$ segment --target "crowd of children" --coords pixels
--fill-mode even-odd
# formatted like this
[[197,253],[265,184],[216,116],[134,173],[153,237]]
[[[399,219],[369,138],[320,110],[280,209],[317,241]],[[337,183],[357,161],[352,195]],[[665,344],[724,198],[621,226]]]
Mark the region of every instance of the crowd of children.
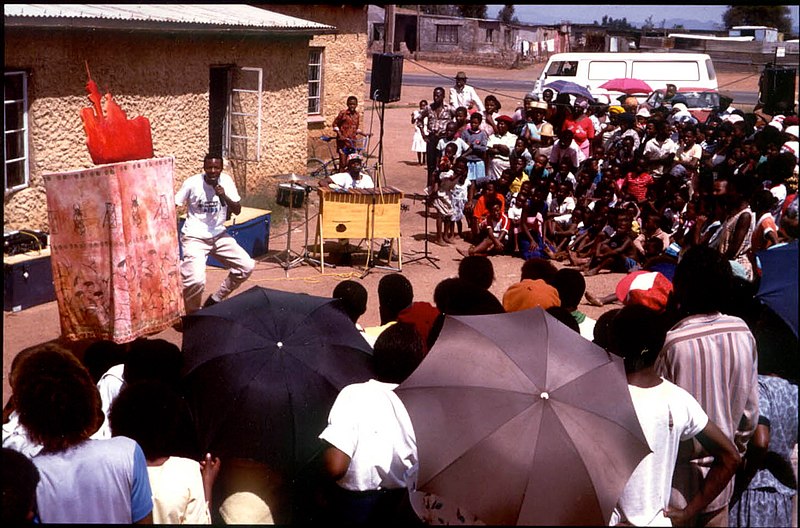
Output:
[[436,244],[452,244],[458,236],[470,242],[469,249],[458,249],[464,255],[514,254],[524,259],[542,257],[564,262],[591,276],[605,270],[628,272],[643,268],[651,258],[666,256],[676,258],[692,246],[703,244],[717,249],[733,262],[737,272],[752,282],[756,253],[788,237],[782,224],[784,217],[796,215],[798,116],[770,116],[758,112],[746,114],[731,107],[718,109],[700,123],[680,101],[653,109],[603,105],[560,94],[546,104],[529,93],[513,117],[499,113],[500,105],[494,96],[486,96],[484,112],[476,111],[465,121],[466,107],[451,109],[453,117],[437,145],[439,160],[429,172],[427,192],[436,210]]

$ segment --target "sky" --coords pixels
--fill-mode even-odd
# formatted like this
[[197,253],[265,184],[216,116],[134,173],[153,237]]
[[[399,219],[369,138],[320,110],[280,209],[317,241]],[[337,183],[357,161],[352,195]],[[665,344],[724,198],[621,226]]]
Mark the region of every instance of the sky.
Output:
[[[551,24],[566,20],[575,23],[591,23],[596,20],[600,21],[604,15],[617,19],[625,17],[632,25],[639,26],[651,15],[657,26],[663,19],[680,19],[717,22],[722,25],[722,17],[728,5],[636,5],[632,4],[620,5],[572,4],[539,4],[533,5],[515,4],[515,14],[521,22]],[[794,28],[796,32],[800,23],[800,7],[796,5],[788,5]],[[503,6],[490,4],[488,8],[488,18],[494,18]]]

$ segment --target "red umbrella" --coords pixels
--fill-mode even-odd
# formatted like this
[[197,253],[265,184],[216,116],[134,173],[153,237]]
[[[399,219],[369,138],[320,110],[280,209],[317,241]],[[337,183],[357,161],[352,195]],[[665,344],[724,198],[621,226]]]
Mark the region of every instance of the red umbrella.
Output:
[[395,390],[407,409],[415,430],[419,460],[418,490],[430,492],[468,510],[487,524],[554,525],[607,525],[611,512],[634,468],[650,452],[630,399],[622,359],[607,353],[539,308],[497,315],[448,316],[437,342],[415,372]]
[[621,92],[629,95],[634,94],[647,94],[653,91],[651,87],[645,82],[641,80],[633,78],[617,78],[607,81],[598,87],[611,91]]

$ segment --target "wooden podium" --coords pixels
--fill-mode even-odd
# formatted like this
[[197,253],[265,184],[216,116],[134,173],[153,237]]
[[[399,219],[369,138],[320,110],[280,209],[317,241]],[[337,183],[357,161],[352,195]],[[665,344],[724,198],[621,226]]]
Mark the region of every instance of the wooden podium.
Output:
[[[319,200],[318,230],[315,243],[319,248],[321,270],[324,274],[324,239],[356,238],[369,241],[369,250],[372,251],[372,242],[374,238],[396,239],[398,243],[398,269],[402,269],[402,255],[400,243],[400,204],[403,194],[400,190],[390,187],[370,189],[360,189],[338,190],[318,187]],[[391,261],[391,251],[388,259]]]

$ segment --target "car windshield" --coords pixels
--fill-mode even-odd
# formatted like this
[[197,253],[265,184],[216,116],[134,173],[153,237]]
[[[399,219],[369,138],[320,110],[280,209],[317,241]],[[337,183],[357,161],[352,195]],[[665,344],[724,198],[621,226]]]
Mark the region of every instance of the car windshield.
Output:
[[719,105],[719,94],[715,92],[680,92],[686,99],[687,103],[686,104],[687,108],[712,108]]

